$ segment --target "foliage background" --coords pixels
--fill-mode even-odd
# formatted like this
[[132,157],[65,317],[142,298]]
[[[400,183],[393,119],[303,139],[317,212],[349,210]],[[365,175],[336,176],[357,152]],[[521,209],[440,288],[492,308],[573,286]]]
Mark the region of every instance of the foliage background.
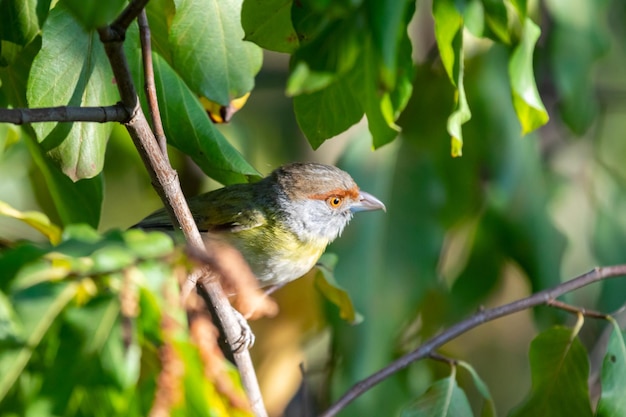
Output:
[[[535,77],[551,120],[545,127],[524,137],[514,111],[507,79],[505,47],[465,34],[465,90],[473,118],[463,126],[463,157],[451,158],[447,119],[453,106],[454,92],[440,60],[436,57],[430,3],[419,2],[411,29],[416,67],[412,97],[397,123],[403,133],[393,142],[374,152],[365,120],[313,151],[298,127],[291,101],[284,93],[288,75],[288,56],[267,52],[249,101],[229,124],[218,128],[258,171],[265,174],[278,165],[292,160],[313,160],[334,163],[350,172],[362,188],[386,202],[389,212],[360,215],[329,250],[340,257],[334,276],[352,297],[365,321],[354,327],[340,320],[336,310],[321,299],[308,276],[277,293],[282,309],[279,318],[257,322],[257,343],[253,352],[269,410],[278,414],[300,385],[299,363],[304,361],[308,388],[323,401],[332,399],[403,352],[482,306],[501,304],[572,277],[598,264],[623,263],[626,228],[626,167],[623,163],[626,86],[623,69],[626,64],[626,7],[623,1],[553,0],[529,5],[542,31],[535,54]],[[471,363],[489,386],[499,414],[505,414],[523,400],[530,389],[529,345],[535,333],[551,324],[567,322],[572,319],[553,310],[541,309],[508,317],[474,331],[445,346],[442,353]],[[161,205],[125,131],[116,125],[109,142],[104,163],[104,204],[99,229],[127,228]],[[0,125],[0,199],[22,210],[40,210],[62,223],[26,143],[15,126]],[[348,408],[343,415],[393,415],[436,380],[450,374],[447,366],[423,360],[371,391]],[[568,302],[611,313],[624,304],[625,280],[612,280],[570,295]],[[187,195],[214,188],[188,157],[171,149]],[[606,324],[587,320],[580,337],[590,353],[592,375],[600,369],[603,353],[593,352]],[[1,238],[39,238],[22,225],[0,218]],[[483,403],[468,374],[461,370],[457,375],[476,413]],[[291,405],[296,416],[303,402]]]

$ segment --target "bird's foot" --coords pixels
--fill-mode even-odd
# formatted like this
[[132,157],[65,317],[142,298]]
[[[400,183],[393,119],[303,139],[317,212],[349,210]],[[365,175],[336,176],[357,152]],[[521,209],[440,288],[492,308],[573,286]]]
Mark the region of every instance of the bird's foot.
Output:
[[255,341],[255,336],[247,321],[240,312],[233,308],[233,312],[240,327],[240,335],[238,339],[233,342],[232,349],[233,353],[239,353],[250,349],[254,345]]

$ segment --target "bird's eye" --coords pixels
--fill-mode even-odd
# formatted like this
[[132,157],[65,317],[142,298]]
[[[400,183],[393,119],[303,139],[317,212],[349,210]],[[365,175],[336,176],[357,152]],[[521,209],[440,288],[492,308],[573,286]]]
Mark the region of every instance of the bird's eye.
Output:
[[342,203],[343,199],[340,197],[336,196],[332,196],[327,199],[327,203],[329,204],[331,208],[335,208],[339,207]]

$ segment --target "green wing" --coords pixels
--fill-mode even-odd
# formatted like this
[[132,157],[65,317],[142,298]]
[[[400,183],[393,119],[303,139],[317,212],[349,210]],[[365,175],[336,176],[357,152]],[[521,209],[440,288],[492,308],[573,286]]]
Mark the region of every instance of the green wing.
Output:
[[[266,217],[263,211],[255,206],[255,198],[249,184],[237,184],[207,193],[199,195],[188,200],[188,203],[200,232],[236,232],[261,226],[266,223]],[[147,217],[134,227],[145,229],[173,229],[166,209],[160,209]]]

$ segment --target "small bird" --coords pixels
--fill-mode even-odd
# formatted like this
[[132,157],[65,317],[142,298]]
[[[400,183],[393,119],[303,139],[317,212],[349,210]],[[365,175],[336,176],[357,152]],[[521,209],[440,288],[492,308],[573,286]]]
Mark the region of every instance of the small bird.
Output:
[[[243,256],[262,287],[281,286],[306,274],[316,263],[329,243],[338,237],[356,212],[386,209],[384,204],[377,198],[361,190],[349,174],[333,166],[316,163],[292,163],[278,168],[259,182],[232,185],[188,199],[189,206],[199,230],[205,237],[220,239],[235,247]],[[166,211],[162,209],[150,215],[135,226],[144,229],[173,229]]]

